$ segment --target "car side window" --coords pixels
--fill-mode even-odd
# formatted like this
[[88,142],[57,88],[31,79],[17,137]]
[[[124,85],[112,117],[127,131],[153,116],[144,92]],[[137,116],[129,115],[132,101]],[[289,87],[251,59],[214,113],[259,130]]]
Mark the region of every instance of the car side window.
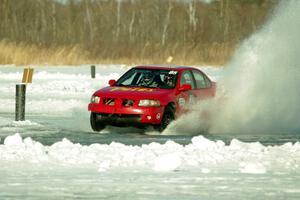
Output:
[[210,88],[211,86],[211,84],[207,77],[202,74],[201,72],[194,70],[193,69],[193,73],[196,83],[197,90],[198,89]]
[[190,84],[193,90],[194,88],[195,90],[195,85],[191,72],[188,70],[184,71],[183,70],[180,81],[180,85],[186,84]]

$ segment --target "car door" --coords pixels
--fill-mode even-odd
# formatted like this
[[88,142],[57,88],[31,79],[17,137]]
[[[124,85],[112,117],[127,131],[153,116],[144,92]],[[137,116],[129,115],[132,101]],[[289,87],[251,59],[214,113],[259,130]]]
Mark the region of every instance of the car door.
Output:
[[213,84],[210,80],[204,73],[199,70],[193,70],[191,71],[194,79],[195,84],[195,88],[192,91],[195,96],[200,100],[208,98],[213,97],[215,92],[214,91]]
[[196,89],[196,86],[195,81],[192,74],[191,70],[183,70],[181,73],[179,79],[180,77],[179,83],[180,87],[186,84],[191,85],[191,90],[184,91],[180,92],[178,100],[179,104],[180,107],[184,107],[187,104],[194,103],[196,99],[196,94],[194,90]]

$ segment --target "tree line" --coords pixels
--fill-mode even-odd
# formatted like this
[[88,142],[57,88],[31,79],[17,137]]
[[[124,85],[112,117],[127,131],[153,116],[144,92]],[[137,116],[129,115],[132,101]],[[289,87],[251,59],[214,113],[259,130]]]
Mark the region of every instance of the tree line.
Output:
[[17,44],[35,45],[41,48],[49,48],[78,46],[92,59],[104,59],[117,60],[121,58],[126,58],[130,60],[148,60],[152,62],[162,62],[169,56],[187,63],[214,62],[224,62],[231,54],[234,49],[241,41],[260,27],[278,0],[217,0],[207,3],[197,0],[69,0],[65,1],[53,0],[0,0],[0,40]]

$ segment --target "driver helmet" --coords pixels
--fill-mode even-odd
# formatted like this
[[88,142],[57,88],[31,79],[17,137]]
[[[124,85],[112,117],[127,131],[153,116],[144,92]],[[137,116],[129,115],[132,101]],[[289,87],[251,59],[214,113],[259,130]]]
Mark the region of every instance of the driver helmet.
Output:
[[154,78],[154,74],[150,72],[147,72],[143,74],[142,81],[141,82],[145,84],[151,83],[152,82]]
[[164,78],[164,83],[170,87],[172,87],[174,83],[174,75],[167,74],[169,75],[165,75]]

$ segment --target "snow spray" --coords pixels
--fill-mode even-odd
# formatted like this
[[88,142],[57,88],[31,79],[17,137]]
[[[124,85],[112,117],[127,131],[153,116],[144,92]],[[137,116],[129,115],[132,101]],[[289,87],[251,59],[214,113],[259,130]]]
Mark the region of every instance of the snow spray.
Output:
[[[213,114],[210,131],[212,133],[291,133],[300,131],[300,19],[300,1],[296,0],[281,1],[270,19],[260,30],[242,43],[227,66],[222,77],[218,82],[219,88],[225,88],[226,96],[221,102],[211,102],[206,105],[198,107],[197,112],[201,111],[206,106]],[[186,123],[193,124],[192,132],[200,129],[202,125],[201,119],[193,117],[194,113],[186,116],[174,123],[170,128],[187,127]],[[219,94],[223,95],[223,93],[219,91]]]

